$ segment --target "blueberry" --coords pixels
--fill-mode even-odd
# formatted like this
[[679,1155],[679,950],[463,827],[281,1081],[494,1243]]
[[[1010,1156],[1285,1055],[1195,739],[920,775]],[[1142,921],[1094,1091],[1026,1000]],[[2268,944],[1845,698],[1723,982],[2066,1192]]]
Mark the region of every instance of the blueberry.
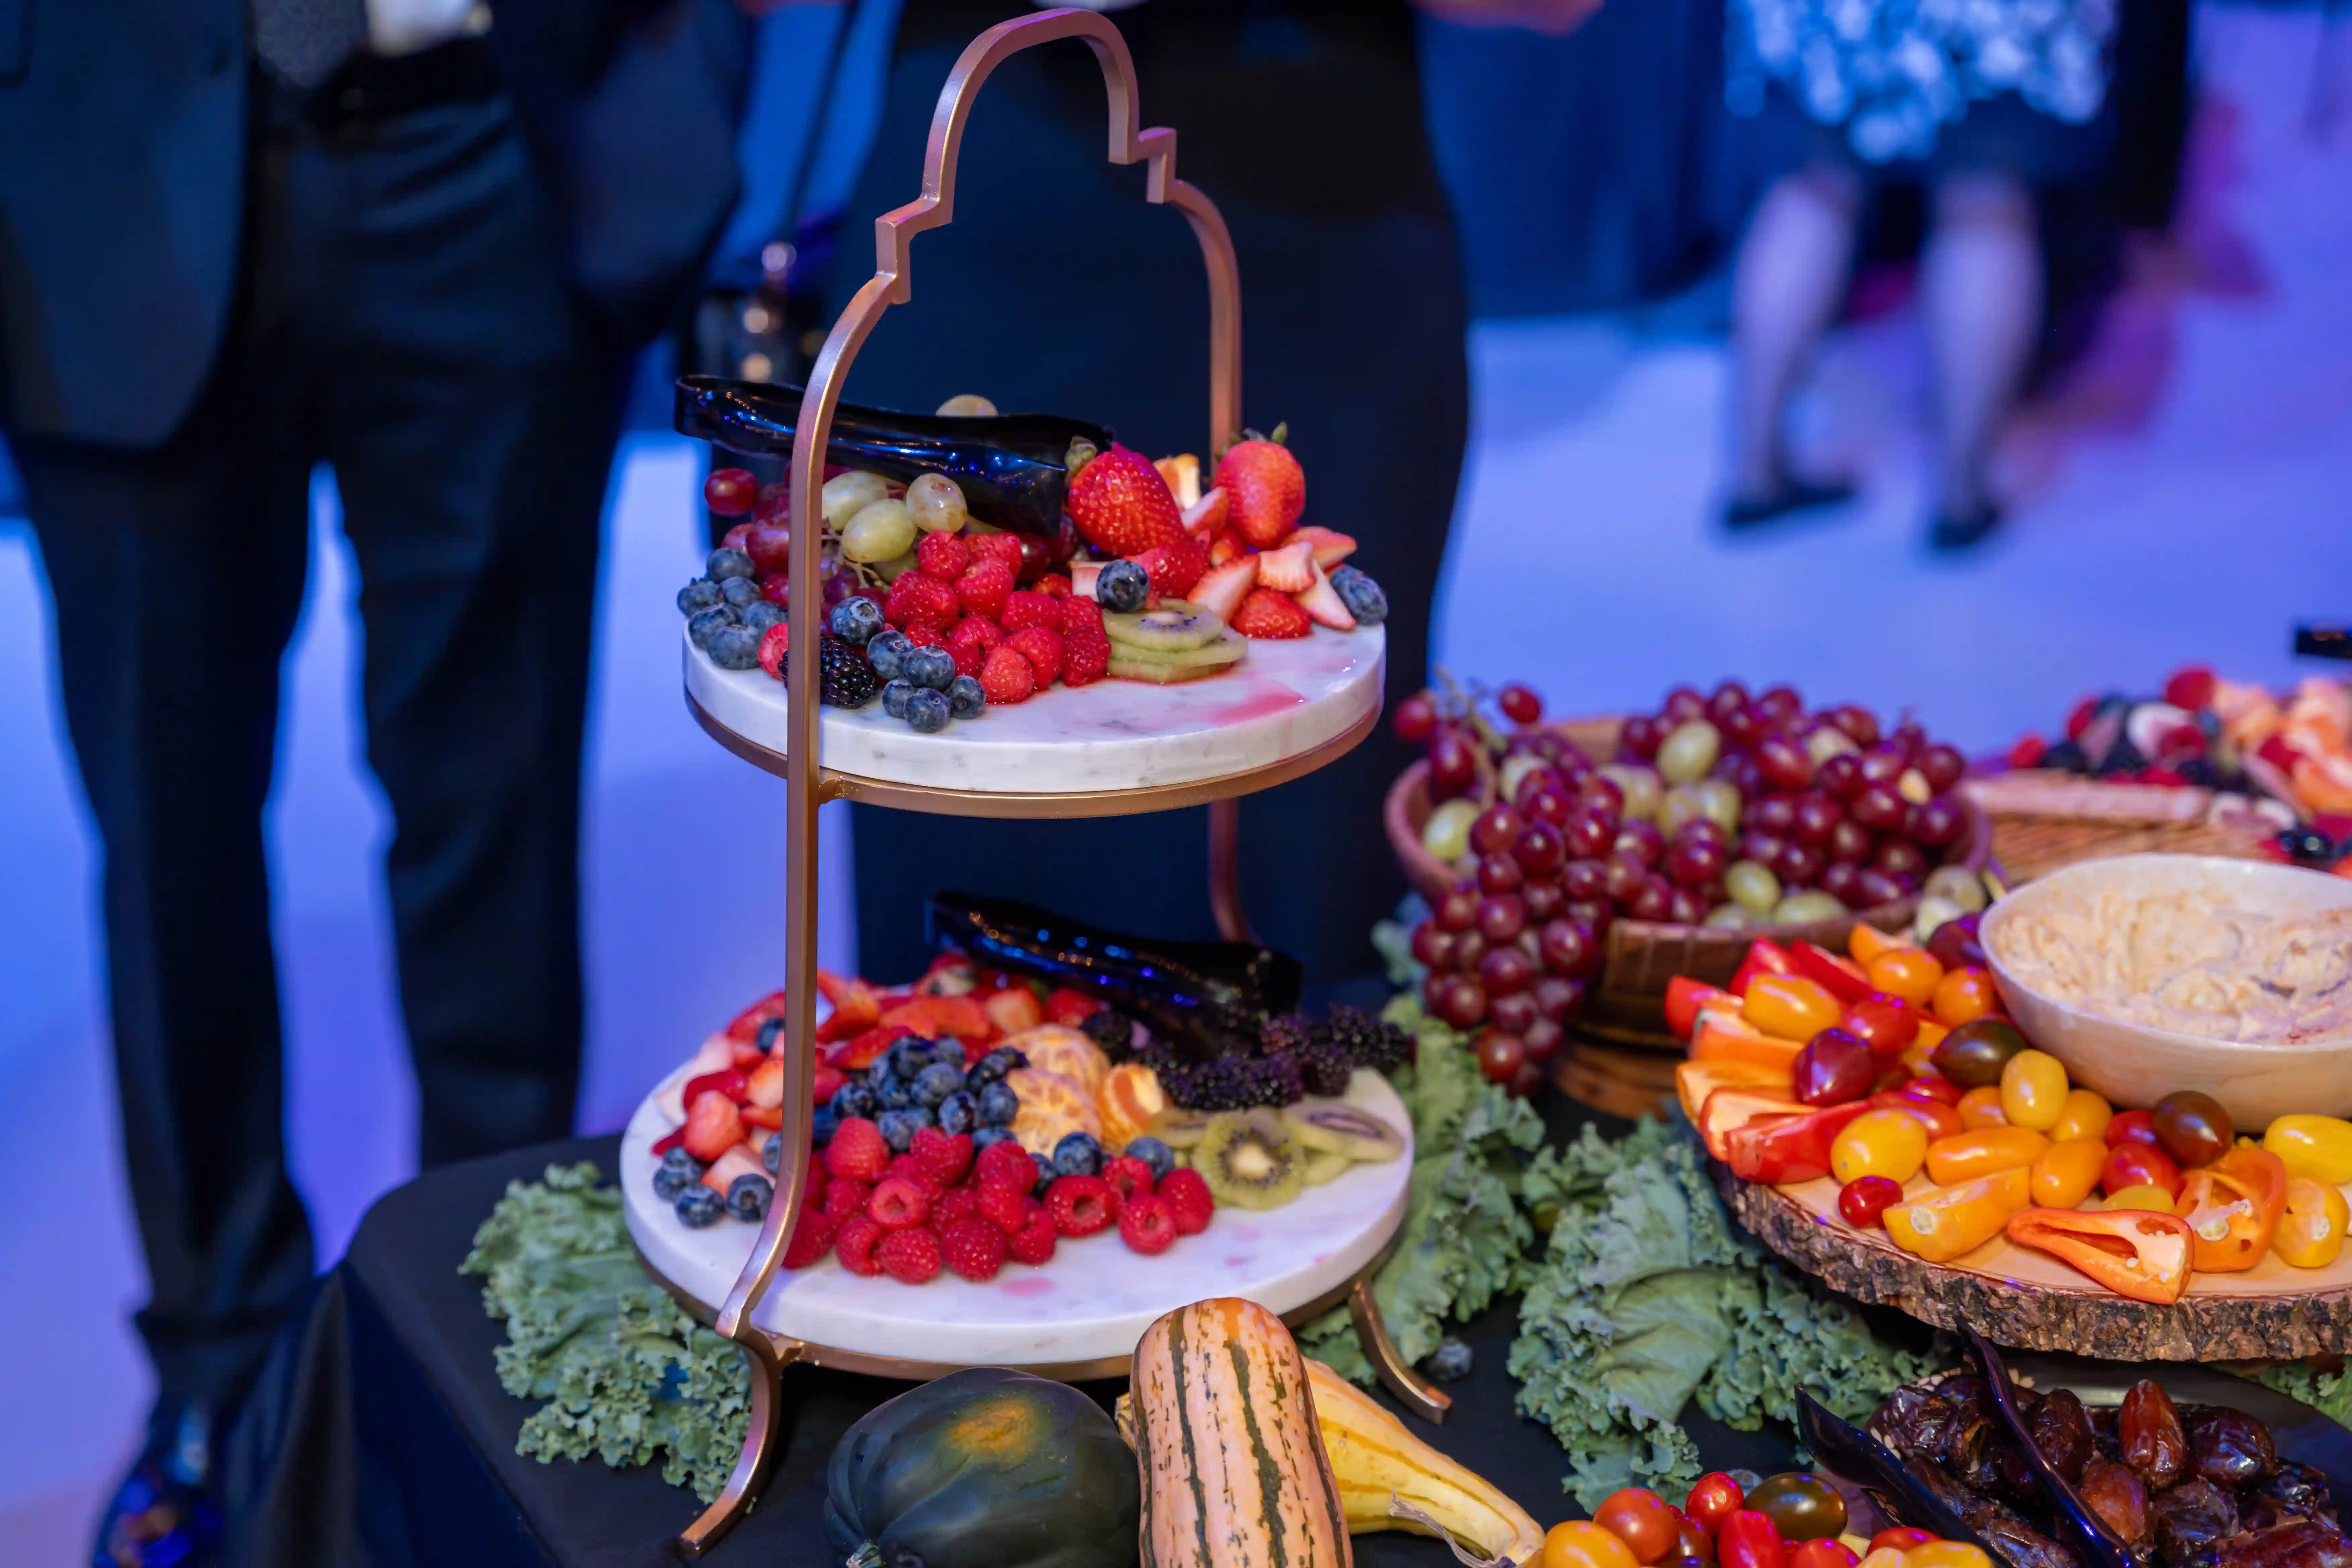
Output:
[[698,612],[688,618],[688,637],[695,646],[709,652],[712,637],[720,630],[739,623],[733,608],[723,605]]
[[1150,590],[1149,577],[1142,567],[1131,561],[1118,560],[1105,565],[1097,575],[1096,583],[1096,597],[1105,611],[1129,613],[1140,610],[1146,602]]
[[765,1141],[761,1148],[761,1160],[764,1167],[772,1176],[779,1173],[782,1152],[782,1141],[780,1134],[771,1134]]
[[814,1108],[811,1122],[811,1140],[814,1147],[822,1148],[830,1142],[838,1127],[840,1114],[830,1102]]
[[948,685],[947,691],[950,715],[957,719],[970,719],[978,715],[985,706],[985,692],[980,682],[971,676],[960,674]]
[[1025,1055],[1014,1047],[999,1047],[987,1053],[968,1070],[968,1080],[975,1087],[1001,1079],[1012,1069],[1028,1065]]
[[735,1217],[749,1222],[756,1222],[764,1217],[772,1195],[772,1184],[766,1176],[747,1173],[735,1178],[730,1186],[726,1200],[726,1207]]
[[719,1194],[698,1183],[677,1195],[675,1201],[675,1211],[679,1221],[689,1228],[705,1228],[716,1224],[725,1212],[725,1205]]
[[876,634],[866,646],[869,664],[877,677],[887,682],[900,678],[902,674],[901,662],[907,651],[913,646],[905,632],[890,628]]
[[888,717],[902,721],[907,720],[908,701],[920,689],[903,678],[890,679],[883,688],[882,696],[883,708]]
[[1162,1141],[1149,1137],[1139,1137],[1129,1142],[1123,1152],[1126,1156],[1141,1160],[1150,1170],[1155,1184],[1168,1175],[1174,1167],[1174,1153]]
[[933,1060],[931,1042],[923,1037],[908,1034],[898,1037],[888,1047],[887,1058],[887,1070],[892,1075],[911,1083]]
[[677,603],[681,614],[690,617],[700,611],[711,608],[724,602],[720,585],[708,578],[696,578],[681,587],[677,596]]
[[750,579],[754,575],[755,568],[749,554],[739,549],[723,546],[713,551],[708,559],[706,574],[710,580]]
[[940,1131],[950,1134],[971,1133],[978,1126],[978,1110],[973,1097],[969,1091],[958,1090],[941,1100],[935,1110]]
[[872,599],[859,595],[847,598],[834,607],[829,619],[830,630],[841,640],[853,646],[862,647],[885,628],[881,609]]
[[712,636],[708,651],[713,662],[724,669],[747,670],[759,668],[758,652],[761,633],[746,626],[737,625],[720,628]]
[[752,604],[766,602],[757,584],[748,577],[728,578],[720,586],[723,599],[730,606],[740,611]]
[[1360,626],[1379,625],[1385,620],[1390,609],[1384,593],[1373,580],[1358,568],[1343,565],[1329,573],[1329,582],[1350,614]]
[[772,1052],[785,1030],[785,1020],[781,1017],[773,1017],[761,1021],[755,1032],[755,1043],[762,1052]]
[[857,1117],[870,1120],[877,1108],[874,1090],[865,1079],[851,1079],[837,1089],[829,1104],[840,1119]]
[[971,1133],[975,1154],[994,1144],[1011,1140],[1014,1137],[1008,1128],[1002,1126],[982,1126]]
[[930,1060],[951,1067],[961,1075],[965,1070],[965,1053],[961,1040],[950,1036],[944,1036],[933,1044]]
[[962,1090],[966,1085],[961,1069],[940,1063],[935,1063],[923,1069],[914,1081],[912,1090],[915,1101],[919,1106],[935,1109],[950,1096]]
[[950,721],[951,710],[948,699],[937,689],[918,688],[909,694],[905,702],[905,722],[918,733],[935,733],[944,729]]
[[700,1177],[699,1171],[691,1172],[666,1163],[657,1167],[652,1177],[652,1188],[656,1197],[666,1201],[674,1201],[683,1193],[698,1184]]
[[908,1110],[913,1107],[914,1100],[908,1084],[894,1076],[883,1079],[876,1087],[876,1103],[878,1113]]
[[1467,1376],[1472,1369],[1474,1357],[1471,1348],[1459,1339],[1448,1337],[1441,1341],[1425,1363],[1429,1374],[1438,1382],[1454,1382]]
[[987,1083],[978,1091],[977,1104],[981,1120],[991,1127],[1009,1127],[1018,1114],[1020,1102],[1017,1094],[1009,1084],[999,1080]]
[[782,608],[765,599],[761,599],[741,608],[738,613],[740,623],[762,633],[772,626],[783,623],[787,617]]
[[705,1163],[698,1161],[682,1145],[674,1145],[667,1150],[661,1161],[662,1165],[687,1171],[698,1180],[707,1168]]
[[1049,1161],[1039,1159],[1033,1155],[1033,1159],[1037,1168],[1037,1177],[1033,1186],[1033,1195],[1042,1199],[1059,1174]]
[[957,672],[953,658],[944,647],[920,647],[908,649],[901,658],[901,675],[918,686],[944,692],[956,677]]
[[1056,1174],[1095,1175],[1099,1173],[1102,1163],[1102,1151],[1095,1137],[1081,1131],[1065,1135],[1055,1145],[1052,1161],[1053,1169]]
[[903,1153],[908,1150],[915,1132],[928,1123],[928,1118],[910,1110],[891,1110],[882,1113],[877,1124],[886,1143],[894,1153]]

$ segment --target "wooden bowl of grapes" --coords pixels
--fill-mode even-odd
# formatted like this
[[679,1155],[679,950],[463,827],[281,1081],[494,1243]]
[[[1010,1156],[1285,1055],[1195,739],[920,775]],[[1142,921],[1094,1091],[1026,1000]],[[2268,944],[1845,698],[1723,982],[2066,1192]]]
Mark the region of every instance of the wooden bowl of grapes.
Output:
[[[1726,986],[1757,938],[1811,941],[1842,953],[1857,921],[1891,931],[1915,923],[1924,898],[1948,900],[1956,917],[1989,858],[1990,825],[1954,788],[1966,768],[1962,755],[1907,718],[1888,729],[1856,704],[1812,710],[1787,686],[1754,694],[1728,681],[1710,695],[1679,687],[1655,714],[1530,722],[1507,730],[1475,713],[1438,714],[1423,756],[1398,776],[1385,799],[1384,826],[1399,861],[1433,911],[1413,934],[1414,957],[1432,972],[1431,1006],[1457,1027],[1517,1029],[1519,989],[1531,993],[1535,1014],[1613,1043],[1680,1050],[1685,1044],[1665,1026],[1665,985],[1676,974]],[[1534,932],[1533,981],[1518,989],[1516,961],[1487,956],[1500,946],[1528,947],[1521,932]],[[1398,714],[1408,739],[1420,731],[1409,698]]]

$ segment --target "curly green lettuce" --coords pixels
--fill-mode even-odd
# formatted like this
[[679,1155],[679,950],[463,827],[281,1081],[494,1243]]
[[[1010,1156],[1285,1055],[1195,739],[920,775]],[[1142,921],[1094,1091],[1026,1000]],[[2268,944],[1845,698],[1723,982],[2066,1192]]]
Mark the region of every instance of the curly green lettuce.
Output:
[[2325,1371],[2305,1361],[2229,1368],[2316,1409],[2339,1424],[2352,1427],[2352,1367],[2334,1372]]
[[477,1234],[460,1272],[482,1279],[485,1310],[506,1324],[507,1339],[495,1354],[500,1384],[511,1395],[544,1402],[522,1425],[517,1452],[541,1460],[599,1458],[614,1468],[661,1460],[666,1481],[691,1488],[705,1502],[716,1498],[740,1448],[749,1420],[750,1369],[740,1348],[694,1322],[643,1268],[628,1240],[618,1189],[600,1188],[597,1168],[585,1163],[568,1167],[550,1165],[540,1183],[513,1182]]

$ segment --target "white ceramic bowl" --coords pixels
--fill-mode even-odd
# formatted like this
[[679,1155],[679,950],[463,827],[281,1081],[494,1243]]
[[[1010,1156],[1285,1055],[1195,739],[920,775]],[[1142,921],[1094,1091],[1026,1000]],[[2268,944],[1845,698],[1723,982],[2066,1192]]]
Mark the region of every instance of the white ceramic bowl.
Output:
[[2000,932],[2006,925],[2052,903],[2091,898],[2106,891],[2154,894],[2185,892],[2267,914],[2295,915],[2352,906],[2352,879],[2286,866],[2220,858],[2148,854],[2078,863],[2026,885],[2002,898],[1985,916],[1979,935],[2006,1008],[2030,1040],[2063,1061],[2072,1081],[2097,1091],[2119,1108],[2149,1106],[2167,1093],[2192,1089],[2210,1094],[2228,1110],[2240,1132],[2257,1136],[2273,1118],[2292,1112],[2352,1116],[2352,1047],[2342,1044],[2265,1045],[2205,1037],[2125,1022],[2045,995],[2021,983],[2000,962]]

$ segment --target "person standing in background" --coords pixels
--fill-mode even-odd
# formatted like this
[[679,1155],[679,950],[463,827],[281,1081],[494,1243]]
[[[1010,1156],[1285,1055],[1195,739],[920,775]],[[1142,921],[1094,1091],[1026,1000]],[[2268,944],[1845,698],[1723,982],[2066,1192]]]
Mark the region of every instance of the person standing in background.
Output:
[[103,849],[102,899],[121,1130],[152,1293],[137,1318],[159,1384],[145,1450],[101,1523],[96,1563],[207,1562],[217,1532],[213,1448],[314,1268],[310,1226],[285,1164],[280,1022],[263,841],[283,658],[304,593],[312,467],[331,464],[360,574],[368,758],[392,805],[389,891],[426,1165],[566,1134],[572,1120],[583,1013],[576,886],[580,766],[602,500],[632,352],[671,311],[733,201],[732,135],[743,40],[730,12],[661,0],[0,0],[0,412],[52,590],[67,724]]
[[1735,435],[1727,525],[1741,529],[1851,498],[1850,483],[1808,479],[1791,472],[1784,449],[1785,411],[1800,374],[1842,302],[1866,197],[1895,179],[1924,180],[1929,187],[1929,231],[1920,263],[1922,310],[1932,363],[1936,421],[1933,547],[1966,549],[1993,531],[2002,513],[1987,483],[1991,447],[2020,385],[2042,320],[2042,278],[2034,201],[2035,187],[2088,183],[2105,170],[2113,140],[2112,117],[2104,113],[2116,0],[1995,0],[1955,8],[1910,0],[1733,0],[1727,94],[1734,113],[1758,118],[1757,138],[1778,174],[1753,213],[1734,272]]
[[[1453,226],[1423,125],[1413,17],[1404,0],[1161,0],[1112,6],[1136,62],[1142,123],[1176,129],[1176,173],[1215,201],[1233,232],[1242,281],[1244,418],[1261,430],[1285,421],[1307,478],[1306,521],[1348,532],[1388,596],[1386,693],[1391,705],[1426,683],[1430,619],[1466,437],[1465,310]],[[1012,58],[979,94],[960,161],[955,223],[919,240],[912,303],[895,308],[854,363],[846,395],[866,405],[928,411],[953,394],[978,393],[1006,411],[1045,410],[1102,421],[1148,456],[1193,451],[1207,460],[1207,297],[1197,244],[1180,214],[1143,201],[1144,170],[1107,163],[1102,75],[1089,50],[1067,42]],[[868,973],[895,979],[922,968],[924,897],[948,886],[1032,901],[1080,919],[1171,939],[1214,935],[1206,893],[1206,812],[1198,809],[1091,822],[970,822],[856,806],[859,962]],[[1382,729],[1338,763],[1242,802],[1242,900],[1259,933],[1327,983],[1365,972],[1374,962],[1368,929],[1405,891],[1401,874],[1378,843],[1381,798],[1411,754]],[[976,34],[1028,10],[1016,0],[910,0],[902,17],[878,134],[850,210],[835,306],[859,284],[873,218],[915,195],[933,106],[951,63]],[[1451,0],[1447,18],[1565,31],[1598,0]]]

